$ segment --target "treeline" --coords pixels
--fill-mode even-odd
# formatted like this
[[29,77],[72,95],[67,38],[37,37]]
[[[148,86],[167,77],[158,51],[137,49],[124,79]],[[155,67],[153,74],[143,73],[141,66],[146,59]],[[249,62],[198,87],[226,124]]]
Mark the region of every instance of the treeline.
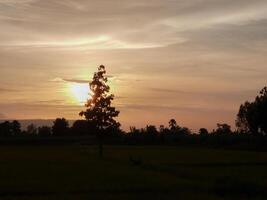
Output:
[[147,126],[144,128],[138,129],[134,127],[131,127],[129,132],[125,134],[124,141],[127,144],[146,144],[169,145],[200,145],[214,147],[226,147],[242,149],[248,149],[267,150],[267,137],[265,133],[253,133],[249,132],[239,131],[239,129],[233,131],[230,125],[223,123],[222,124],[218,123],[217,128],[209,132],[206,128],[200,128],[198,132],[193,132],[188,128],[179,126],[174,119],[170,119],[168,127],[161,126],[158,128],[152,125]]
[[[221,147],[230,146],[240,148],[247,148],[267,149],[267,136],[264,134],[251,134],[251,133],[237,130],[233,131],[230,125],[226,124],[217,124],[217,128],[209,132],[206,128],[200,128],[198,132],[194,132],[189,129],[190,128],[179,126],[175,119],[171,119],[168,126],[166,127],[162,125],[158,127],[152,125],[148,125],[144,128],[139,129],[131,126],[129,131],[125,132],[119,129],[107,130],[103,133],[105,142],[111,144],[143,145],[198,145],[221,146]],[[7,121],[0,124],[0,136],[2,139],[9,138],[29,138],[33,137],[41,140],[49,138],[53,140],[53,138],[61,139],[63,140],[67,138],[77,138],[72,142],[88,143],[93,144],[97,142],[95,139],[99,132],[94,125],[85,120],[78,120],[74,122],[72,126],[70,126],[67,120],[63,118],[58,118],[53,123],[52,127],[45,126],[37,127],[33,124],[29,125],[26,130],[21,130],[20,122],[16,121],[9,122]],[[87,141],[89,137],[91,141]],[[83,141],[85,136],[86,140]]]
[[[71,127],[69,124],[71,124],[64,118],[58,118],[53,122],[53,126],[42,126],[38,127],[34,124],[31,124],[27,126],[26,130],[22,130],[21,125],[18,120],[10,121],[6,121],[2,123],[0,123],[0,137],[15,137],[32,136],[47,137],[51,137],[56,136],[54,137],[76,136],[95,136],[98,132],[97,126],[92,123],[85,120],[76,120]],[[122,132],[119,128],[117,129],[110,128],[110,129],[105,130],[105,135],[117,135],[122,133]]]
[[[57,118],[53,123],[53,127],[46,126],[42,126],[38,127],[33,124],[27,126],[26,130],[21,130],[21,125],[18,120],[10,121],[6,121],[0,124],[0,137],[33,136],[58,136],[56,137],[65,136],[92,136],[97,135],[99,131],[95,125],[85,120],[76,120],[71,127],[68,121],[64,118]],[[122,135],[130,137],[143,137],[147,136],[152,137],[152,136],[171,135],[175,136],[176,135],[180,136],[193,135],[205,136],[214,135],[244,135],[265,136],[265,133],[259,133],[253,134],[249,132],[239,131],[238,129],[234,131],[231,130],[231,126],[227,124],[217,124],[217,128],[210,132],[205,128],[200,128],[198,132],[194,132],[189,129],[190,128],[179,126],[174,118],[169,121],[169,126],[165,127],[163,124],[158,127],[154,125],[148,125],[143,128],[130,127],[130,131],[126,132],[118,128],[106,129],[103,134],[107,136],[122,136]]]

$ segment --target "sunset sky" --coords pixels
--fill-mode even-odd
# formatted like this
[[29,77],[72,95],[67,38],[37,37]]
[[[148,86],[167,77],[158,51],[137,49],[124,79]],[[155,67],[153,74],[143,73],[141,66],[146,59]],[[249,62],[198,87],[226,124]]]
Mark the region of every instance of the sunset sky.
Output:
[[114,105],[121,111],[119,120],[125,130],[131,125],[139,127],[149,124],[166,124],[170,118],[175,118],[179,125],[188,127],[195,130],[201,127],[215,128],[217,122],[225,122],[233,125],[240,104],[247,100],[252,100],[267,82],[267,0],[139,0],[0,0],[0,119],[53,119],[57,117],[64,117],[68,119],[79,119],[78,113],[84,109],[82,101],[86,98],[88,82],[100,64],[106,65],[112,91],[115,95]]

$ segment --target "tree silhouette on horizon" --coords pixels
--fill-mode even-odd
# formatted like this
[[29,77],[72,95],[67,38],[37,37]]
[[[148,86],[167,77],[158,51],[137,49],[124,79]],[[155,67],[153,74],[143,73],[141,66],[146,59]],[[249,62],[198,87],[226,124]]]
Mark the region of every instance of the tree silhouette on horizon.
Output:
[[69,130],[69,125],[68,121],[64,118],[57,118],[53,123],[52,129],[52,133],[56,136],[66,136],[68,134]]
[[237,127],[240,132],[245,132],[243,133],[249,132],[252,134],[266,134],[267,132],[267,87],[264,87],[256,97],[254,101],[250,102],[246,101],[245,103],[240,105],[239,111],[237,115],[236,124]]
[[92,80],[89,84],[90,90],[92,94],[85,105],[87,107],[86,111],[81,111],[79,116],[83,116],[90,124],[94,124],[97,130],[97,135],[99,143],[99,156],[102,157],[103,155],[103,135],[106,131],[114,129],[119,129],[120,125],[114,118],[119,115],[119,111],[114,107],[111,104],[114,99],[114,94],[109,94],[110,88],[107,83],[108,79],[106,75],[106,70],[104,65],[100,65],[97,72],[95,72]]

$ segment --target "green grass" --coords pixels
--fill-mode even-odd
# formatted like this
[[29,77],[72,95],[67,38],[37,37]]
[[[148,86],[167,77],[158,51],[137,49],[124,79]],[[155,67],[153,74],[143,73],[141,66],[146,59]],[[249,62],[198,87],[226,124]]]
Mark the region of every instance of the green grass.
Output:
[[[77,146],[0,146],[0,199],[23,199],[27,200],[36,199],[106,199],[126,200],[131,199],[240,199],[267,199],[267,152],[254,152],[221,150],[197,148],[146,146],[142,147],[122,146],[104,146],[104,159],[98,159],[97,148],[93,146]],[[140,158],[143,163],[137,167],[130,164],[129,157]]]

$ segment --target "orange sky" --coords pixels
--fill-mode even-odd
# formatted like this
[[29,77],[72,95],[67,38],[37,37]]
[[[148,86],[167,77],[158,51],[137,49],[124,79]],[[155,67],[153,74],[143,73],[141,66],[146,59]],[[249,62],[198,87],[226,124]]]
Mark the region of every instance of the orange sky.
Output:
[[112,91],[115,95],[115,104],[121,112],[119,119],[125,129],[132,125],[139,127],[149,124],[166,124],[170,118],[176,118],[179,125],[189,127],[195,130],[201,127],[214,128],[217,122],[226,122],[233,125],[239,105],[246,100],[252,100],[266,83],[267,71],[266,63],[267,59],[267,0],[261,0],[181,0],[121,1],[115,0],[111,1],[97,0],[92,1],[76,0],[45,0],[0,0],[0,119],[49,119],[59,117],[74,119],[79,118],[78,113],[84,108],[80,102],[86,92],[86,80],[90,80],[100,64],[105,64],[109,75]]

